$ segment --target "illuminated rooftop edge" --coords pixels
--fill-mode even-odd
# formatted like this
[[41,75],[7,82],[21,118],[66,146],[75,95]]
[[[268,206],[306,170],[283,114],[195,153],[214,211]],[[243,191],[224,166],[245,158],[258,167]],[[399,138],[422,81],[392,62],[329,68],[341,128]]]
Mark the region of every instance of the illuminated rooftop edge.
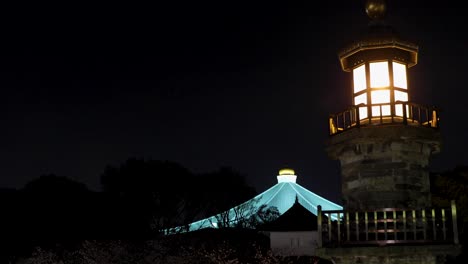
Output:
[[[317,207],[318,205],[322,206],[322,210],[343,210],[343,207],[328,200],[310,191],[298,184],[294,181],[287,181],[279,182],[267,190],[251,199],[239,205],[232,208],[223,214],[227,214],[230,220],[234,225],[238,221],[238,212],[245,208],[244,218],[248,218],[255,214],[262,205],[266,205],[268,207],[276,207],[281,215],[283,214],[292,207],[296,200],[306,209],[315,215],[317,215]],[[180,232],[189,232],[207,228],[219,228],[218,220],[222,218],[222,214],[218,214],[192,223],[188,226],[188,230],[183,227],[175,227],[170,229],[162,230],[164,234],[172,234]],[[294,175],[280,175],[277,177],[293,177],[297,177]],[[332,215],[331,218],[336,221],[336,216]]]

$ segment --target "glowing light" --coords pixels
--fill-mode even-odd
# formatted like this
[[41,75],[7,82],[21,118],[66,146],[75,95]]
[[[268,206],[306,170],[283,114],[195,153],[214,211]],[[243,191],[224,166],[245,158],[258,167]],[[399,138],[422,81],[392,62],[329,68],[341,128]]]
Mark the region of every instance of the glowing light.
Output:
[[[354,105],[365,104],[367,104],[367,94],[365,93],[358,96],[354,97]],[[368,118],[367,117],[367,107],[360,107],[359,110],[359,115],[360,119]]]
[[389,72],[388,65],[387,61],[383,62],[377,62],[371,63],[369,64],[370,68],[370,82],[371,88],[376,88],[387,87],[390,85],[389,76]]
[[297,179],[297,176],[295,175],[278,175],[277,177],[278,183],[290,182],[295,183]]
[[367,85],[366,84],[366,78],[365,69],[365,65],[361,65],[363,66],[358,67],[353,70],[353,75],[354,89],[354,93],[356,93],[360,91],[365,90]]
[[367,108],[368,107],[361,107],[360,106],[359,111],[360,120],[364,119],[368,117]]
[[354,104],[356,105],[363,104],[367,104],[367,93],[366,95],[365,93],[355,97],[354,100]]
[[[406,65],[399,63],[395,62],[394,61],[392,65],[393,67],[393,76],[394,86],[400,88],[407,89],[407,80],[406,69]],[[395,101],[397,101],[396,98]]]
[[[390,103],[390,90],[380,90],[376,91],[372,91],[371,94],[371,98],[372,104],[375,104]],[[382,115],[384,116],[389,115],[391,114],[390,105],[384,105],[382,106],[372,106],[372,116],[378,116]]]
[[[381,116],[379,115],[386,116],[391,115],[390,106],[391,105],[384,105],[382,106],[372,106],[372,116]],[[382,109],[382,112],[379,110]]]
[[371,94],[371,100],[372,104],[379,104],[386,103],[390,103],[390,91],[388,90],[380,90],[376,91],[372,91]]
[[395,104],[395,115],[398,116],[403,116],[403,109],[402,104]]
[[282,168],[279,172],[279,175],[295,175],[295,171],[291,169],[287,168],[283,169]]
[[406,92],[396,91],[397,90],[394,91],[395,97],[395,101],[400,101],[407,102],[408,100],[408,94]]
[[279,174],[277,177],[278,183],[285,182],[291,182],[295,183],[297,178],[297,177],[294,170],[287,168],[283,169],[282,168],[279,172]]
[[[395,101],[400,101],[407,102],[408,100],[408,95],[406,92],[396,91],[396,90],[394,91],[395,97]],[[395,104],[395,115],[399,116],[403,116],[403,105],[401,104]],[[407,104],[406,108],[406,112],[408,116],[409,111],[409,107]]]
[[[403,116],[403,105],[401,104],[395,104],[395,115],[398,116]],[[409,116],[409,107],[410,106],[406,105],[406,116]]]
[[[397,101],[408,102],[408,93],[400,90],[403,89],[408,89],[407,84],[407,64],[392,61],[392,70],[390,73],[389,61],[376,61],[367,63],[353,69],[353,85],[354,105],[357,106],[362,104],[367,105],[358,108],[360,120],[368,118],[370,116],[375,117],[392,115],[394,109],[394,115],[399,116],[403,116],[403,108],[402,104],[390,104]],[[407,106],[406,111],[409,116],[409,107]],[[367,85],[367,78],[369,78],[369,85]],[[392,75],[392,79],[390,79],[390,74]],[[392,80],[392,85],[389,83]]]

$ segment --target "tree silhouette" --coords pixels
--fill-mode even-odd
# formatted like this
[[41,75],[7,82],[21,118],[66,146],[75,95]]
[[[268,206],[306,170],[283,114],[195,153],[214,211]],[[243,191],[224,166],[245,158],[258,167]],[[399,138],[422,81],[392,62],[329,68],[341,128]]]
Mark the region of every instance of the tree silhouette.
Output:
[[457,256],[453,263],[467,263],[468,259],[467,247],[468,239],[468,166],[457,166],[455,169],[438,173],[431,173],[431,187],[432,201],[435,206],[444,207],[450,207],[450,200],[455,200],[457,208],[458,229],[460,234],[460,240],[462,247],[461,254]]
[[273,206],[268,207],[265,203],[258,208],[258,209],[255,215],[252,216],[250,220],[250,224],[254,227],[258,227],[258,226],[266,224],[273,221],[277,219],[280,215],[278,208]]
[[432,200],[434,205],[447,207],[450,206],[450,200],[456,200],[458,219],[460,223],[460,229],[462,236],[466,238],[468,235],[468,166],[459,166],[452,170],[439,173],[435,173],[431,174],[431,186]]
[[161,229],[184,223],[189,214],[187,210],[192,201],[193,196],[190,188],[194,179],[192,174],[184,167],[174,162],[168,161],[138,159],[136,158],[130,158],[118,167],[107,166],[101,177],[101,182],[104,192],[111,196],[119,206],[115,208],[121,212],[117,216],[123,220],[122,227],[126,228],[129,232],[137,235],[150,233],[152,231]]
[[148,234],[152,231],[158,231],[173,227],[186,225],[196,220],[219,213],[248,200],[255,195],[255,190],[246,184],[245,177],[231,168],[225,167],[221,168],[217,171],[195,175],[179,164],[171,161],[150,160],[130,158],[118,167],[108,166],[101,177],[101,182],[104,192],[113,197],[115,203],[120,205],[115,209],[121,211],[118,218],[126,220],[121,224],[131,232]]
[[44,175],[29,182],[20,190],[21,198],[20,205],[22,209],[22,219],[18,220],[23,223],[21,229],[26,237],[30,237],[39,240],[54,243],[58,241],[82,239],[88,233],[91,223],[89,216],[91,193],[84,184],[75,181],[63,176],[59,176],[52,174]]
[[47,174],[34,179],[27,183],[20,190],[10,190],[2,192],[1,197],[2,205],[2,216],[0,221],[1,235],[1,249],[7,252],[1,256],[12,257],[27,254],[34,246],[41,246],[45,247],[57,244],[66,244],[72,246],[92,234],[94,219],[90,207],[92,196],[86,185],[65,177],[52,174]]
[[223,212],[243,203],[252,198],[257,194],[255,189],[247,184],[246,180],[246,176],[230,167],[222,167],[215,171],[199,175],[201,185],[199,186],[200,192],[205,194],[203,198],[205,199],[204,204],[206,204],[205,212],[205,216],[208,216]]
[[40,194],[45,195],[55,194],[66,195],[73,195],[89,191],[85,184],[75,181],[67,177],[63,176],[58,176],[54,174],[45,174],[25,184],[22,190],[27,192]]

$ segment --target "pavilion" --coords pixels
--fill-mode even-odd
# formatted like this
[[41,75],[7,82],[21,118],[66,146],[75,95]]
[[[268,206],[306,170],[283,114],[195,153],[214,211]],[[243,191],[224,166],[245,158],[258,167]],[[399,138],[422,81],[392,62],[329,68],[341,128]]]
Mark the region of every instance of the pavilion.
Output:
[[343,210],[343,207],[328,200],[314,193],[295,182],[297,178],[293,169],[286,168],[279,171],[277,178],[278,182],[273,186],[255,197],[239,205],[234,207],[229,210],[213,216],[193,222],[186,227],[177,227],[167,231],[165,233],[169,233],[188,232],[208,228],[219,228],[226,225],[220,222],[222,218],[224,222],[229,222],[230,226],[235,226],[235,223],[243,219],[247,219],[257,213],[260,207],[266,205],[266,208],[272,207],[276,207],[281,216],[287,211],[297,202],[313,214],[317,216],[317,206],[321,206],[323,210]]

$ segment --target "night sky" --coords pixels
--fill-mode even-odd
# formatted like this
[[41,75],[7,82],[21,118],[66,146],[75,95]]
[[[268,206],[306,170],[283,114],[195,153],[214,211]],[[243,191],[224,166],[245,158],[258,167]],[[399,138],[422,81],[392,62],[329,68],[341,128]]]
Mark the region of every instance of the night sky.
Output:
[[[341,71],[337,52],[366,29],[369,20],[365,13],[363,1],[352,0],[322,1],[242,1],[152,1],[150,5],[131,3],[85,6],[23,6],[9,10],[4,8],[1,26],[0,95],[0,188],[20,188],[27,182],[43,174],[51,173],[83,182],[92,190],[100,190],[99,177],[106,165],[117,165],[132,157],[175,161],[196,173],[213,171],[222,166],[230,166],[246,175],[248,182],[260,192],[275,184],[278,170],[284,167],[295,168],[299,184],[335,202],[340,202],[339,162],[328,159],[324,144],[328,136],[328,114],[345,110],[351,103],[351,74]],[[410,100],[422,104],[434,105],[441,108],[441,129],[444,140],[441,153],[433,158],[431,168],[436,171],[452,169],[458,165],[468,165],[468,137],[468,105],[466,77],[468,50],[465,10],[451,2],[389,0],[387,20],[403,37],[419,45],[419,63],[409,71]]]

